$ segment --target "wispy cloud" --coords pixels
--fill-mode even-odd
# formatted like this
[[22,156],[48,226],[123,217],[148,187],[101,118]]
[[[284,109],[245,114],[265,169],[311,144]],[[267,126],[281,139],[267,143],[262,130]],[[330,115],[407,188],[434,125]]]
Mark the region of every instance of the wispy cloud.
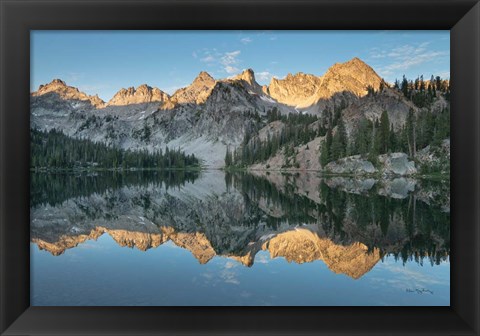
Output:
[[437,60],[440,57],[449,56],[449,51],[443,51],[429,50],[429,41],[417,44],[407,44],[393,48],[389,50],[382,50],[378,48],[375,48],[370,51],[370,58],[374,60],[380,61],[384,64],[376,68],[381,76],[388,77],[399,74],[419,65]]
[[226,66],[225,66],[224,70],[229,74],[235,74],[240,71],[239,70],[239,69],[233,66],[228,65]]
[[215,61],[215,57],[211,55],[208,55],[204,57],[199,60],[203,62],[206,63],[213,63]]
[[252,42],[253,40],[249,37],[245,37],[240,40],[242,42],[240,43],[247,44],[248,44]]
[[270,258],[267,255],[263,254],[258,254],[255,259],[255,263],[266,264],[268,264],[270,262]]
[[221,57],[220,62],[223,66],[225,71],[229,74],[232,74],[237,72],[240,70],[235,66],[239,64],[239,60],[238,57],[241,53],[241,51],[239,50],[235,50],[237,51],[227,52]]
[[383,263],[378,265],[378,267],[383,269],[396,275],[387,281],[391,286],[397,287],[401,289],[409,288],[410,287],[414,288],[421,287],[427,287],[435,285],[448,286],[449,284],[449,278],[434,274],[430,274],[420,270],[410,269],[405,266],[400,265],[396,263],[394,264],[387,264]]
[[216,49],[205,49],[200,52],[196,53],[198,57],[198,53],[201,55],[199,61],[206,64],[211,67],[217,67],[218,73],[225,73],[229,75],[239,72],[238,66],[241,62],[239,58],[241,51],[237,50],[224,52],[220,52]]
[[233,268],[237,266],[237,264],[235,264],[235,263],[231,261],[227,261],[225,264],[225,269],[229,269]]
[[256,78],[260,81],[269,82],[272,78],[276,78],[278,77],[268,71],[263,71],[261,72],[256,73]]
[[226,284],[227,283],[237,285],[241,284],[240,283],[237,273],[232,269],[230,268],[228,268],[220,272],[220,276]]
[[218,61],[219,57],[221,57],[221,53],[218,52],[216,48],[210,49],[205,48],[203,49],[194,51],[195,56],[197,56],[193,58],[197,58],[200,62],[206,63],[210,65]]

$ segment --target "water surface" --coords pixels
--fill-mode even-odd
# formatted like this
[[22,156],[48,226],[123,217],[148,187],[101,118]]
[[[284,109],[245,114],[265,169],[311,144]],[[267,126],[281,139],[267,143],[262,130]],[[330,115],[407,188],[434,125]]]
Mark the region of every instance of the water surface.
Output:
[[450,204],[448,181],[398,178],[382,180],[339,177],[322,178],[315,173],[286,174],[270,172],[227,174],[216,170],[199,172],[149,172],[74,174],[31,173],[31,304],[38,306],[71,306],[106,305],[110,306],[215,305],[422,305],[445,306],[450,304]]

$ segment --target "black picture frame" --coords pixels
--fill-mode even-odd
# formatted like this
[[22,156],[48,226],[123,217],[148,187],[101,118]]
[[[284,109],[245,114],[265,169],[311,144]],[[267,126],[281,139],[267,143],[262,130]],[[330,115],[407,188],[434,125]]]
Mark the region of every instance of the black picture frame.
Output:
[[[479,335],[480,280],[479,275],[479,231],[480,48],[480,3],[471,0],[391,1],[360,0],[318,1],[287,1],[283,0],[177,1],[126,0],[122,1],[28,0],[0,0],[1,47],[0,182],[1,283],[0,330],[1,335],[215,335],[266,335],[349,334],[387,335]],[[36,29],[291,29],[451,29],[451,97],[452,102],[451,161],[451,307],[336,307],[220,307],[150,307],[76,307],[30,307],[29,226],[29,62],[30,56],[29,33]]]

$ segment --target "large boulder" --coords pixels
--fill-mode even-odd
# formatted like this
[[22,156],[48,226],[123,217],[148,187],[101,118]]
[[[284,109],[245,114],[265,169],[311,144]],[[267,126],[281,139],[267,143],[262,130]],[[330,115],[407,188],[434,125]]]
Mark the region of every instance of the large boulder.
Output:
[[403,153],[393,153],[389,154],[378,155],[378,164],[377,168],[369,161],[363,158],[359,155],[356,155],[336,160],[327,164],[324,168],[324,172],[335,174],[341,174],[358,175],[373,174],[379,172],[386,176],[409,176],[417,173],[417,169],[414,162],[409,160],[407,154]]
[[369,174],[377,172],[377,170],[370,161],[364,160],[360,155],[356,155],[337,160],[329,163],[325,166],[324,170],[331,173],[338,174]]
[[418,172],[413,161],[409,161],[407,154],[403,153],[392,153],[390,154],[384,154],[379,156],[378,158],[380,165],[382,168],[383,174],[388,175],[399,175],[403,176],[415,174]]

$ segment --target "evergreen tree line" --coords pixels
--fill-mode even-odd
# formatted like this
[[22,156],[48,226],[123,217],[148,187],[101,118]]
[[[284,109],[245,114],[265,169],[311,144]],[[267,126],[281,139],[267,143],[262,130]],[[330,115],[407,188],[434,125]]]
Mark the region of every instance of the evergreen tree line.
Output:
[[439,93],[444,96],[447,101],[450,101],[450,82],[438,76],[434,77],[433,74],[428,82],[424,80],[423,75],[418,77],[414,80],[408,80],[404,74],[401,82],[395,79],[394,88],[400,90],[406,98],[410,99],[416,106],[421,108],[430,106]]
[[[424,110],[417,114],[411,109],[407,117],[406,123],[402,129],[395,131],[389,120],[387,111],[383,111],[380,120],[370,121],[366,119],[361,119],[352,135],[348,138],[341,115],[342,106],[333,113],[329,110],[323,112],[327,119],[323,124],[328,126],[325,140],[322,144],[321,154],[319,159],[322,166],[330,162],[346,156],[360,154],[375,163],[379,154],[394,152],[403,152],[408,153],[410,157],[415,157],[417,150],[430,145],[438,146],[443,139],[450,137],[450,113],[449,108],[445,108],[439,113],[434,114]],[[405,97],[410,100],[418,107],[429,107],[436,97],[441,94],[448,100],[450,99],[450,88],[449,81],[433,75],[429,81],[424,81],[421,75],[415,81],[409,80],[404,76],[402,82],[395,81],[394,88],[401,90]],[[369,86],[367,95],[375,95],[379,93]],[[383,91],[386,83],[382,81],[379,92]],[[334,135],[333,129],[338,126]]]
[[[277,187],[266,179],[246,173],[236,173],[232,174],[227,171],[226,175],[230,175],[228,179],[232,185],[243,194],[245,202],[249,208],[258,208],[258,204],[263,201],[272,208],[281,209],[284,215],[281,217],[265,216],[261,209],[256,209],[259,211],[251,211],[261,215],[261,222],[265,221],[268,227],[276,229],[287,221],[291,223],[315,224],[318,220],[311,214],[320,206],[307,197],[301,196],[295,193],[294,176],[285,178],[293,183],[286,183],[284,192],[279,191]],[[258,225],[258,218],[255,223]]]
[[[346,209],[351,208],[349,215],[360,230],[366,230],[369,225],[378,225],[383,236],[387,236],[391,224],[400,221],[404,223],[405,232],[409,238],[400,249],[393,253],[394,258],[405,262],[414,260],[421,265],[426,258],[432,265],[448,259],[450,251],[450,216],[442,211],[440,207],[431,206],[417,200],[415,194],[411,194],[408,199],[400,199],[390,198],[378,195],[375,188],[370,191],[368,196],[349,193],[333,188],[328,187],[323,181],[320,186],[320,194],[326,205],[319,216],[325,232],[331,232],[334,236],[348,239],[349,234],[344,231],[343,224],[347,213]],[[377,241],[363,241],[370,249],[379,248],[381,252],[388,253],[393,251],[386,251]],[[444,243],[440,245],[435,237],[441,237]]]
[[443,108],[438,114],[423,110],[417,113],[410,109],[405,124],[401,129],[395,130],[389,119],[388,112],[384,110],[379,119],[372,121],[365,118],[360,119],[352,134],[348,136],[343,118],[334,110],[329,114],[332,119],[326,122],[327,129],[323,128],[320,123],[315,128],[311,124],[318,120],[316,116],[306,115],[298,115],[282,116],[273,114],[266,114],[269,121],[282,120],[286,125],[278,135],[268,135],[266,141],[261,141],[248,131],[241,146],[234,151],[227,148],[225,159],[226,166],[243,166],[265,161],[276,154],[278,150],[283,148],[286,158],[296,155],[294,147],[305,144],[317,137],[325,135],[325,139],[322,143],[319,160],[323,167],[329,162],[348,156],[359,154],[376,164],[378,155],[396,152],[404,152],[413,158],[418,150],[424,148],[429,145],[438,146],[444,138],[450,138],[450,108]]
[[320,119],[320,133],[322,136],[326,134],[327,130],[335,128],[338,124],[341,118],[341,114],[343,110],[347,107],[347,103],[342,98],[338,104],[334,102],[333,106],[328,106],[322,111]]
[[[348,156],[359,154],[367,158],[375,164],[379,155],[394,152],[405,152],[413,159],[416,155],[417,151],[429,145],[438,146],[442,140],[450,137],[450,111],[448,107],[434,113],[429,110],[434,100],[440,96],[450,99],[450,83],[439,76],[432,76],[430,80],[426,82],[421,75],[414,80],[410,80],[403,76],[402,82],[395,81],[394,88],[400,91],[417,106],[423,109],[416,113],[411,109],[407,116],[405,125],[400,129],[395,129],[389,119],[388,112],[384,110],[379,119],[371,121],[364,118],[360,119],[351,134],[347,134],[345,122],[342,118],[342,112],[347,106],[346,100],[340,99],[332,106],[327,106],[322,112],[320,117],[306,114],[294,114],[282,115],[278,109],[274,108],[266,113],[266,122],[282,121],[285,125],[281,132],[273,135],[269,134],[265,140],[261,141],[255,137],[259,132],[255,129],[246,132],[243,143],[234,151],[227,149],[225,158],[226,166],[245,166],[265,161],[282,149],[287,159],[287,166],[300,166],[295,160],[295,147],[305,144],[319,136],[326,136],[322,144],[319,160],[323,167],[329,162]],[[368,96],[375,96],[383,91],[388,84],[382,81],[380,88],[377,92],[372,87],[368,88]]]
[[[378,195],[378,189],[381,185],[376,186],[366,195],[348,193],[337,188],[331,188],[322,180],[318,190],[321,203],[314,202],[308,197],[299,195],[296,184],[296,174],[284,174],[285,183],[283,189],[279,190],[276,186],[263,177],[254,176],[247,173],[226,173],[226,182],[242,192],[249,213],[258,215],[253,224],[258,225],[259,219],[274,229],[285,225],[308,224],[319,224],[328,236],[347,241],[351,238],[351,231],[343,226],[345,222],[353,221],[360,231],[365,231],[370,225],[378,226],[383,237],[388,237],[391,225],[397,225],[401,222],[408,238],[400,249],[395,248],[394,257],[405,262],[412,260],[422,264],[425,259],[432,264],[438,264],[442,261],[447,259],[450,251],[450,217],[442,211],[441,206],[428,205],[423,202],[417,200],[414,194],[405,199],[396,199]],[[382,245],[382,240],[366,239],[361,241],[371,249],[379,248],[382,254],[391,253],[387,246]],[[271,208],[280,210],[281,216],[270,216],[257,207],[261,201]],[[441,182],[433,182],[428,188],[438,189]],[[438,237],[442,239],[443,243],[439,244]]]
[[314,127],[311,124],[319,120],[317,117],[309,114],[295,114],[281,115],[278,109],[274,108],[267,112],[266,116],[268,123],[275,121],[282,121],[284,126],[278,134],[268,134],[266,140],[260,141],[257,136],[258,130],[247,130],[245,134],[244,139],[240,147],[233,151],[228,148],[226,152],[225,161],[227,167],[232,165],[239,166],[251,165],[257,162],[261,162],[271,157],[281,148],[285,147],[288,155],[293,155],[293,147],[305,144],[317,137],[322,135],[321,130],[318,126]]
[[408,114],[405,125],[400,130],[394,130],[393,126],[390,122],[387,111],[383,111],[379,119],[374,122],[364,118],[360,119],[353,133],[349,138],[347,135],[343,119],[339,120],[336,130],[334,134],[332,129],[328,129],[326,134],[325,141],[322,142],[320,157],[320,163],[324,166],[329,162],[334,161],[342,157],[359,154],[369,159],[372,163],[376,163],[378,155],[396,152],[406,152],[411,158],[415,157],[418,150],[430,145],[436,146],[440,145],[442,140],[450,137],[450,113],[449,108],[444,108],[438,113],[432,113],[428,111],[422,111],[416,114],[411,108]]
[[60,173],[32,173],[30,176],[30,207],[48,204],[52,206],[62,203],[70,198],[83,197],[87,197],[94,193],[103,194],[108,190],[115,190],[127,186],[142,186],[153,185],[159,188],[165,187],[166,189],[183,186],[187,183],[193,183],[199,176],[198,170],[139,170],[135,171],[115,171],[95,172],[95,174],[85,172],[75,173],[62,172]]
[[173,150],[167,147],[164,152],[161,149],[153,153],[144,150],[136,151],[113,148],[101,143],[96,143],[86,139],[76,139],[67,136],[60,131],[53,129],[47,132],[31,129],[31,168],[58,168],[62,169],[85,168],[109,168],[118,169],[141,168],[154,168],[161,169],[195,167],[199,166],[199,161],[193,154],[187,155],[178,149]]

